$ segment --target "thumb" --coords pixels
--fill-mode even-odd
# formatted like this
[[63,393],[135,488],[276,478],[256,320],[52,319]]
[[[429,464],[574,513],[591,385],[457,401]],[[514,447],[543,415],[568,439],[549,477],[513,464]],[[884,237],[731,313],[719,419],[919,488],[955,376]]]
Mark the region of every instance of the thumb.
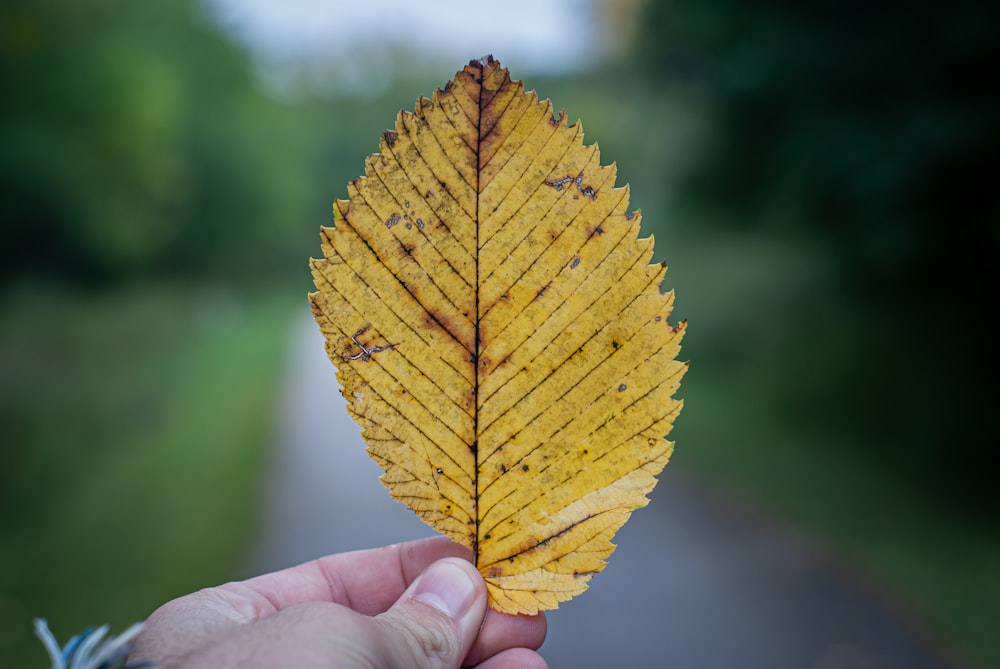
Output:
[[456,669],[462,665],[478,634],[486,613],[487,603],[487,592],[481,576],[471,564],[458,558],[445,558],[429,566],[411,585],[390,609],[375,618],[385,631],[383,648],[389,666],[404,666],[434,669]]

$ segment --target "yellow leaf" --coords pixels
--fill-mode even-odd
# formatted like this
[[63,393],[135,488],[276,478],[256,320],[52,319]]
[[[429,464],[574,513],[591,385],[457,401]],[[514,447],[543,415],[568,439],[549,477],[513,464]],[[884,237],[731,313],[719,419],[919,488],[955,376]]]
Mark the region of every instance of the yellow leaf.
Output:
[[635,508],[643,506],[673,448],[665,438],[682,403],[671,398],[687,366],[675,360],[684,328],[667,325],[673,296],[659,292],[666,266],[650,264],[653,239],[639,239],[639,214],[628,214],[628,188],[615,188],[615,168],[600,166],[598,147],[584,145],[581,124],[569,125],[489,57],[469,63],[450,83],[397,118],[395,130],[384,133],[379,152],[366,159],[365,175],[349,184],[349,199],[334,202],[334,227],[322,229],[324,259],[311,262],[317,291],[309,296],[353,417],[361,425],[370,456],[383,468],[382,483],[432,527],[471,548],[497,611],[534,614],[581,593],[614,549],[611,539]]

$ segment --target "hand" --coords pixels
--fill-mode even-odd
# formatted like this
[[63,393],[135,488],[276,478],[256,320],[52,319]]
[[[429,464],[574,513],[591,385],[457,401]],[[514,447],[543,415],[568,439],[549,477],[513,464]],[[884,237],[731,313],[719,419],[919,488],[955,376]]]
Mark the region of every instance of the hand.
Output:
[[148,618],[129,661],[152,660],[161,669],[205,667],[284,667],[306,669],[325,667],[379,669],[393,667],[444,669],[470,665],[486,669],[513,667],[544,669],[548,665],[535,651],[546,637],[545,616],[510,616],[488,609],[485,582],[469,562],[470,552],[442,536],[370,550],[332,555],[285,570],[192,593],[162,605]]

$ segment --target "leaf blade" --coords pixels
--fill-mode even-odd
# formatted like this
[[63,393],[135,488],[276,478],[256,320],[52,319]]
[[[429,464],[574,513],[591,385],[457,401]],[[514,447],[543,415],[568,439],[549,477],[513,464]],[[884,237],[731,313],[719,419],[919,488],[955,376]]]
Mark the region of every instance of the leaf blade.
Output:
[[472,549],[496,609],[510,613],[535,613],[581,593],[615,547],[610,540],[635,508],[642,507],[673,447],[665,438],[682,403],[671,398],[687,366],[675,361],[684,328],[667,326],[674,296],[658,291],[666,267],[649,264],[653,240],[639,240],[639,215],[628,213],[628,188],[615,188],[616,168],[601,166],[598,146],[584,146],[581,124],[569,126],[490,58],[470,63],[450,83],[397,118],[396,129],[384,133],[379,152],[366,160],[366,174],[349,185],[349,199],[334,202],[334,227],[323,229],[323,258],[312,265],[318,291],[310,296],[352,415],[361,424],[370,455],[383,467],[382,482],[429,524]]

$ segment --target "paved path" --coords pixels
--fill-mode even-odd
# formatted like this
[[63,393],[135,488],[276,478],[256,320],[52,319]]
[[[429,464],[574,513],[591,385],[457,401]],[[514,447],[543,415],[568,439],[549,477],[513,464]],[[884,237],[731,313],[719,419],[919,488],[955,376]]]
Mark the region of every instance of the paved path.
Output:
[[[554,669],[636,667],[774,669],[937,669],[952,666],[935,657],[886,601],[854,580],[790,532],[721,501],[687,480],[680,465],[672,463],[665,471],[648,507],[637,512],[617,536],[618,549],[587,593],[548,613],[549,635],[542,652]],[[392,500],[377,479],[380,470],[365,454],[358,427],[347,416],[334,374],[315,324],[303,317],[292,338],[279,447],[275,452],[259,543],[251,560],[254,571],[282,568],[332,552],[373,547],[432,534],[406,507]]]

